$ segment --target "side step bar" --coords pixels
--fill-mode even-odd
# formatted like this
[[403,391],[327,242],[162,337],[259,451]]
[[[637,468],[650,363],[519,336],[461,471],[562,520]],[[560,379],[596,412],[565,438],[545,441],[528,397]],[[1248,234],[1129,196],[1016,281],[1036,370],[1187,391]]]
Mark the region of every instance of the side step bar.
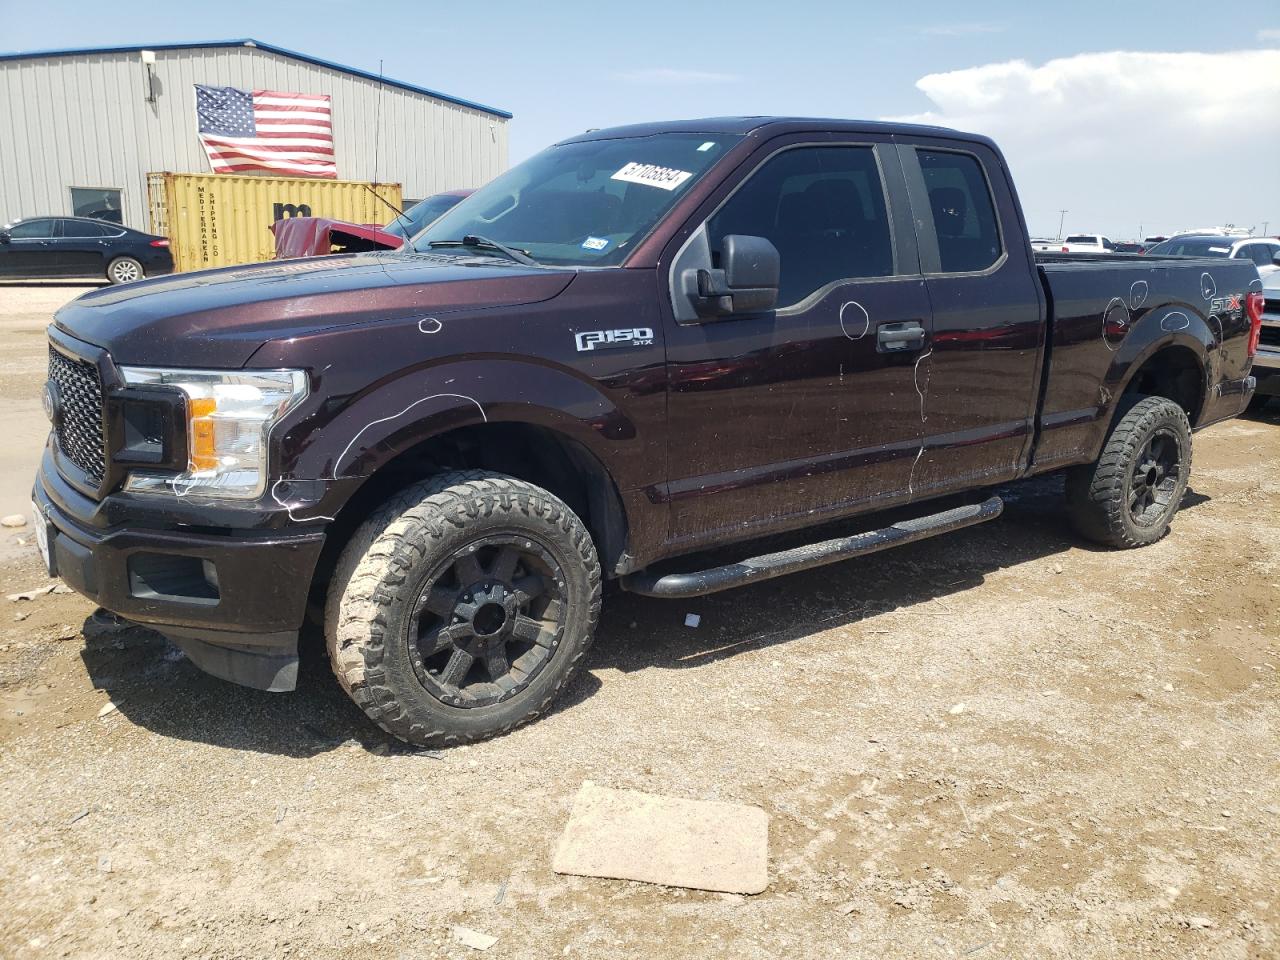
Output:
[[959,507],[851,536],[832,539],[705,570],[656,576],[642,571],[621,577],[621,586],[628,591],[648,596],[664,598],[683,598],[700,596],[844,560],[961,529],[995,519],[1003,512],[1003,501],[997,496],[978,504]]

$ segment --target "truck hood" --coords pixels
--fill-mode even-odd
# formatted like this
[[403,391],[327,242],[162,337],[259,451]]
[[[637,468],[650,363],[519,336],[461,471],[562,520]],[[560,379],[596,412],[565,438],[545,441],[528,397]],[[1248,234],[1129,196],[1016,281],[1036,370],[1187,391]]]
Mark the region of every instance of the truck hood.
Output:
[[184,274],[89,292],[56,313],[55,327],[78,339],[107,349],[119,364],[223,369],[241,367],[264,342],[372,320],[448,311],[538,302],[559,295],[573,278],[574,271],[525,266],[484,256],[468,258],[386,252],[265,263]]

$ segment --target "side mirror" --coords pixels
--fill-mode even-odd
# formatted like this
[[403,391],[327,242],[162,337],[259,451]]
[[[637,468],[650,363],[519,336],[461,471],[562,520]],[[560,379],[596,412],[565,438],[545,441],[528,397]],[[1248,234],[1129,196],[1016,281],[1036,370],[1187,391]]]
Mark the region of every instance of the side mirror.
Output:
[[10,242],[11,238],[9,231],[5,230],[0,230],[0,243],[7,244]]
[[691,269],[683,272],[684,290],[694,299],[699,316],[724,316],[766,312],[773,309],[777,302],[780,272],[780,256],[775,246],[766,238],[746,235],[728,235],[721,240],[721,269]]
[[1280,251],[1273,258],[1273,264],[1280,267]]

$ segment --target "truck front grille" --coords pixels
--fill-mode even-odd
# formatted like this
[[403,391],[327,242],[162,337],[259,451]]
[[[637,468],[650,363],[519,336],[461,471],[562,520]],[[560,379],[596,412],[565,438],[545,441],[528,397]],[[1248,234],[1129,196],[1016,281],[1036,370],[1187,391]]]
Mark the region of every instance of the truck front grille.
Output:
[[50,347],[48,368],[50,381],[57,385],[61,409],[61,416],[56,428],[57,440],[63,454],[86,474],[91,483],[100,484],[106,474],[105,447],[102,424],[103,412],[102,387],[97,367],[89,362],[70,358]]

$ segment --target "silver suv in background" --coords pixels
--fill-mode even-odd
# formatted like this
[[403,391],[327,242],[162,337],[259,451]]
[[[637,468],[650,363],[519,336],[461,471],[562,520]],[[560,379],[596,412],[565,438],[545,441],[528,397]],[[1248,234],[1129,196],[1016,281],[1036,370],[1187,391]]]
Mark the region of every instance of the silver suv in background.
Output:
[[1174,237],[1149,249],[1150,255],[1169,256],[1217,257],[1251,260],[1257,267],[1260,276],[1266,279],[1269,275],[1280,271],[1280,240],[1266,237],[1238,237],[1204,234],[1189,234]]
[[1248,408],[1253,412],[1259,411],[1270,400],[1280,395],[1280,270],[1274,270],[1263,279],[1264,309],[1258,349],[1255,355],[1252,373],[1257,381],[1256,392]]

